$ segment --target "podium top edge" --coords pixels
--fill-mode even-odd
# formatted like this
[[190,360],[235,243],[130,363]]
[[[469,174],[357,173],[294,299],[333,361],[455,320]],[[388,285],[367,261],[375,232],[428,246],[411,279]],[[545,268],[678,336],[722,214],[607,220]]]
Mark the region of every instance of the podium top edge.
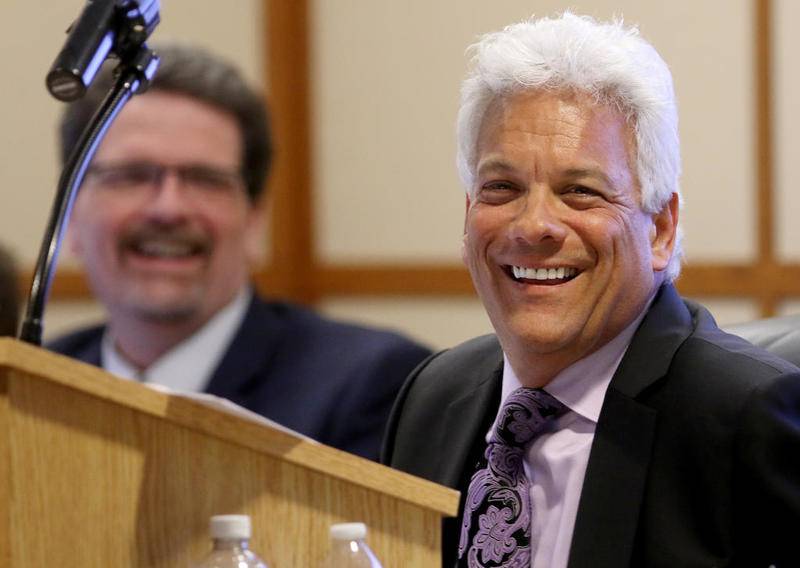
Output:
[[[298,435],[265,425],[182,396],[158,391],[140,383],[116,377],[99,368],[15,339],[0,337],[0,368],[23,373],[31,378],[50,382],[193,430],[208,436],[247,448],[313,471],[371,490],[446,516],[456,516],[458,508],[459,495],[457,491],[322,444]],[[0,372],[0,385],[5,374]]]

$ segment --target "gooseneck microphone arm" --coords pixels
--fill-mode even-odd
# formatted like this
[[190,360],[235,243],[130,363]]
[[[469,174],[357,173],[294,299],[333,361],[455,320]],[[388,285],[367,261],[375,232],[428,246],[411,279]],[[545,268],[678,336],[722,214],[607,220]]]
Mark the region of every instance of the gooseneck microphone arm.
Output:
[[[34,345],[41,345],[44,312],[58,255],[74,201],[89,164],[110,125],[116,116],[133,94],[144,91],[155,73],[159,61],[157,55],[144,44],[145,35],[140,34],[141,40],[138,44],[130,42],[125,27],[109,31],[111,37],[124,39],[114,40],[111,51],[121,60],[115,71],[116,78],[112,87],[79,139],[64,167],[61,175],[37,261],[23,321],[18,338]],[[114,6],[122,11],[112,19],[116,27],[130,25],[141,29],[141,14],[137,2],[118,1]],[[68,74],[59,71],[59,77],[72,76],[84,86],[71,89],[63,88],[64,82],[55,82],[63,86],[53,95],[59,98],[66,93],[77,92],[77,98],[82,96],[96,73],[96,69],[90,75],[76,68]],[[157,0],[146,3],[151,15],[158,21]],[[81,17],[83,18],[93,1],[90,0]],[[63,50],[54,66],[54,70],[64,54]],[[132,15],[136,18],[127,23],[124,19]],[[98,46],[105,51],[103,59],[109,51],[103,46]],[[75,41],[72,32],[67,42]],[[78,29],[78,21],[72,31]],[[53,71],[48,76],[48,85]]]

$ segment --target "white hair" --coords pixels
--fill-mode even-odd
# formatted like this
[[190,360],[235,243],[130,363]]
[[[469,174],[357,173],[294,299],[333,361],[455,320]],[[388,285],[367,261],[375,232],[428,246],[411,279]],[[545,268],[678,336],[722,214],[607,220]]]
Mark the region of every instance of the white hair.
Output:
[[[641,208],[650,214],[660,212],[674,193],[680,197],[679,179],[681,168],[677,110],[671,75],[666,64],[651,45],[641,38],[636,27],[626,27],[621,20],[601,24],[590,17],[565,12],[558,17],[527,20],[486,35],[468,49],[472,54],[470,71],[462,84],[461,101],[457,122],[458,153],[457,165],[460,178],[467,192],[473,197],[478,135],[485,112],[493,99],[524,91],[567,89],[587,93],[600,103],[610,105],[621,112],[633,131],[636,147],[636,171],[641,190]],[[665,271],[666,280],[673,280],[680,272],[681,251],[679,231],[672,257]]]

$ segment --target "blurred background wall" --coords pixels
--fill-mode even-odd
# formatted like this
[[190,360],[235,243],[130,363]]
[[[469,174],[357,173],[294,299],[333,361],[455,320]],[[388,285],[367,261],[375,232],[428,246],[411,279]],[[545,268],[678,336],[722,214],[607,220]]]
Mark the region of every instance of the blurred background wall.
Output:
[[[655,45],[673,70],[681,118],[686,266],[678,285],[682,292],[707,304],[723,324],[769,315],[800,312],[800,194],[792,186],[794,156],[800,149],[800,115],[794,103],[800,93],[800,79],[791,59],[798,42],[789,26],[800,16],[800,6],[787,0],[676,0],[502,1],[467,0],[383,2],[369,0],[237,0],[225,3],[209,0],[162,0],[162,23],[155,33],[156,40],[177,39],[204,44],[238,62],[249,79],[267,92],[274,115],[278,158],[270,189],[273,194],[273,222],[265,240],[265,260],[253,277],[262,290],[309,304],[338,317],[396,328],[440,348],[491,329],[458,258],[465,202],[454,168],[454,127],[459,83],[466,67],[465,48],[481,34],[533,14],[546,16],[568,7],[604,19],[621,15]],[[63,31],[80,11],[84,0],[5,0],[0,11],[7,29],[0,37],[0,72],[5,79],[0,108],[3,204],[0,208],[0,240],[14,251],[23,270],[20,286],[26,289],[58,176],[54,130],[60,104],[45,93],[44,76],[64,39]],[[87,289],[78,265],[64,254],[47,313],[46,337],[103,315]]]

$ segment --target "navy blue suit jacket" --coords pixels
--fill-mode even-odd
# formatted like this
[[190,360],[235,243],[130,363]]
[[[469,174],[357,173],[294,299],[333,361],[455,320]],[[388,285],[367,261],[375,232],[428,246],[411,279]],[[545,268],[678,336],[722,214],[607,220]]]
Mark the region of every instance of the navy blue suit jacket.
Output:
[[[681,299],[671,285],[665,285],[660,292],[634,336],[607,390],[593,442],[576,519],[568,568],[742,567],[800,566],[797,538],[800,521],[800,369],[719,329],[706,309]],[[462,491],[462,502],[476,463],[485,448],[485,435],[499,407],[503,354],[495,336],[484,336],[432,357],[409,377],[390,419],[383,459],[388,465]],[[443,534],[444,566],[454,566],[460,528],[459,519],[446,519]]]
[[[397,334],[328,320],[307,309],[287,303],[266,302],[254,296],[241,326],[206,388],[206,392],[226,398],[242,406],[323,443],[373,460],[377,459],[384,427],[393,402],[405,378],[421,360],[431,353],[427,349]],[[49,349],[97,366],[101,365],[101,343],[104,327],[98,326],[70,334],[48,345]]]

